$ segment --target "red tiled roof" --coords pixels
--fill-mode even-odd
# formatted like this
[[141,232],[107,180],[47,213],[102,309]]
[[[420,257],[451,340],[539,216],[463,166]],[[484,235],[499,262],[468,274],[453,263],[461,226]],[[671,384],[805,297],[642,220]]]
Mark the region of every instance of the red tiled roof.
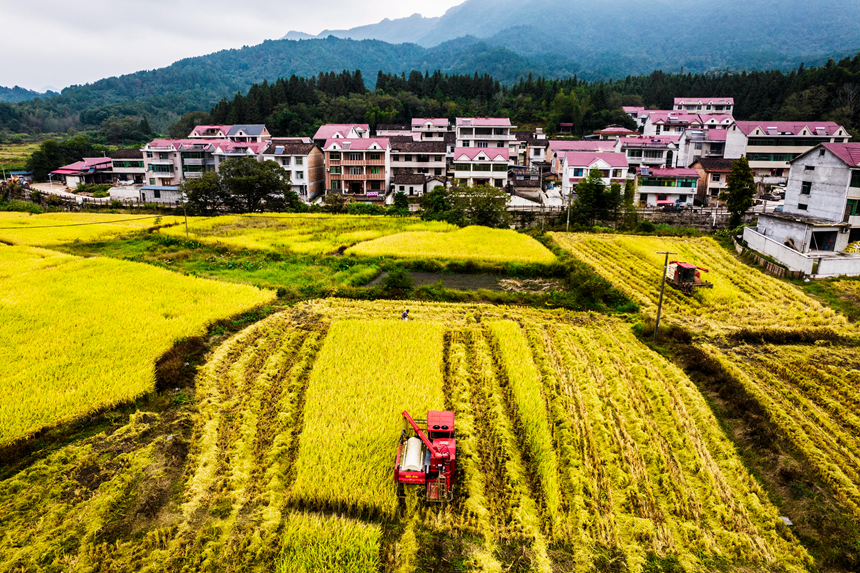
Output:
[[[832,136],[839,130],[844,128],[834,122],[826,121],[798,122],[781,121],[736,121],[735,123],[747,137],[759,127],[763,136],[784,134],[791,135],[796,135],[800,133],[805,129],[809,132],[810,136]],[[816,129],[820,127],[824,129],[820,132]]]
[[334,138],[335,134],[338,134],[342,137],[346,137],[352,128],[360,128],[365,131],[369,131],[369,124],[328,124],[320,127],[313,137],[314,140],[324,139],[328,140]]
[[821,145],[830,151],[851,167],[860,167],[860,143],[825,143]]
[[457,161],[464,157],[470,160],[474,160],[479,154],[484,153],[491,161],[495,161],[501,159],[507,162],[510,158],[508,148],[492,148],[470,147],[456,147],[454,153],[454,161]]
[[683,168],[649,168],[650,176],[654,177],[677,178],[699,178],[700,176],[699,172],[695,169]]
[[[510,127],[511,123],[509,118],[492,118],[481,117],[477,118],[456,118],[456,126],[476,126],[480,127],[487,126],[505,126]],[[471,120],[470,124],[464,123],[464,120]]]
[[[324,149],[329,150],[336,144],[341,151],[355,151],[368,150],[375,144],[384,150],[389,148],[389,138],[357,138],[347,139],[337,138],[335,139],[328,139],[325,144]],[[348,149],[345,144],[349,144]]]
[[569,152],[565,155],[568,166],[579,167],[590,167],[598,161],[602,161],[611,167],[628,167],[628,163],[626,155],[622,153],[606,152],[601,153],[595,152]]

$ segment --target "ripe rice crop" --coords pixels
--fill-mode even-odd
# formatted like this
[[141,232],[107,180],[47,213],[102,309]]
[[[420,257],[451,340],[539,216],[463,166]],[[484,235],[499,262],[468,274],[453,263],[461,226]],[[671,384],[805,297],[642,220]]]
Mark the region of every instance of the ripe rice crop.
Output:
[[155,360],[181,338],[201,334],[208,324],[274,300],[274,294],[247,286],[233,285],[184,276],[147,265],[103,258],[84,259],[36,248],[0,246],[0,381],[0,444],[22,439],[44,427],[64,422],[84,414],[130,400],[153,389]]
[[683,238],[551,233],[555,241],[576,257],[591,266],[602,276],[611,282],[649,313],[656,314],[665,257],[657,251],[677,252],[668,259],[687,262],[709,269],[709,273],[701,272],[701,280],[713,283],[714,289],[697,289],[693,296],[686,296],[666,283],[663,311],[664,316],[683,323],[703,327],[715,331],[742,327],[750,329],[783,328],[795,326],[837,328],[847,325],[844,318],[805,295],[799,289],[743,264],[710,238]]
[[310,379],[305,405],[305,416],[296,466],[296,479],[291,491],[291,500],[313,508],[392,516],[396,508],[392,458],[403,424],[401,413],[405,409],[414,417],[423,419],[429,409],[445,409],[442,388],[442,328],[439,324],[377,320],[373,321],[341,321],[332,325]]
[[282,536],[281,555],[275,573],[315,573],[324,571],[334,573],[376,573],[379,569],[379,556],[381,531],[380,527],[341,517],[327,517],[319,515],[295,513],[288,517]]
[[54,246],[78,241],[93,241],[109,239],[120,235],[137,232],[159,225],[171,225],[183,219],[179,217],[167,216],[126,215],[75,213],[47,213],[38,215],[10,212],[0,212],[0,241],[17,245],[40,246]]
[[842,504],[860,521],[860,417],[857,413],[860,402],[860,392],[857,385],[860,380],[860,363],[852,351],[816,346],[778,346],[753,347],[744,345],[727,350],[705,344],[704,350],[730,374],[763,409],[774,429],[795,446],[834,492]]
[[[378,216],[265,214],[267,215],[237,215],[195,219],[189,222],[190,236],[201,242],[218,243],[243,248],[305,254],[328,254],[361,242],[405,231],[425,231],[434,233],[445,233],[457,229],[450,224],[439,222],[428,222],[415,218],[386,217]],[[185,238],[185,226],[162,228],[161,233],[181,238]]]
[[482,262],[495,262],[538,263],[549,264],[555,261],[555,256],[535,239],[509,230],[492,229],[483,227],[468,227],[456,231],[445,233],[422,231],[410,231],[360,243],[347,250],[346,254],[367,257],[376,257],[381,256],[410,259],[435,258]]

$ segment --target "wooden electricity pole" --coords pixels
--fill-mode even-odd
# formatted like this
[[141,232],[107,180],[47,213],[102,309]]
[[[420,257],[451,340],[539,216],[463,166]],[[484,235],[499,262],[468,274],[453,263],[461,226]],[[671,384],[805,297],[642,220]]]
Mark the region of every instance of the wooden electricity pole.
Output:
[[657,254],[665,254],[665,260],[663,269],[661,287],[655,326],[653,341],[656,343],[658,336],[658,332],[661,315],[665,286],[669,255],[674,255],[679,253],[669,252],[657,252]]

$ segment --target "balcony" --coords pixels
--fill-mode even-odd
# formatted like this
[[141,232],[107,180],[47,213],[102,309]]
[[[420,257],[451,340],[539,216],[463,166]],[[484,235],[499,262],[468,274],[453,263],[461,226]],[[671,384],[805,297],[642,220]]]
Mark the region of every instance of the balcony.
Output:
[[[365,180],[385,180],[385,173],[375,174],[366,173],[360,174],[355,174],[343,173],[336,177],[342,180],[356,181]],[[337,178],[333,176],[333,179]]]
[[146,148],[146,150],[160,152],[172,151],[176,150],[171,146],[160,146],[162,147],[155,146],[151,146]]
[[345,158],[339,161],[338,160],[334,160],[329,163],[332,165],[357,166],[385,166],[385,161],[384,157],[377,160],[364,159],[360,160],[352,160]]
[[202,172],[187,172],[183,174],[186,179],[197,179],[201,178],[205,174]]
[[150,159],[149,163],[153,165],[168,165],[173,166],[174,164],[174,160],[172,159],[160,159],[152,158],[154,159]]
[[201,158],[187,158],[182,160],[185,165],[192,166],[202,166],[204,165],[206,160]]

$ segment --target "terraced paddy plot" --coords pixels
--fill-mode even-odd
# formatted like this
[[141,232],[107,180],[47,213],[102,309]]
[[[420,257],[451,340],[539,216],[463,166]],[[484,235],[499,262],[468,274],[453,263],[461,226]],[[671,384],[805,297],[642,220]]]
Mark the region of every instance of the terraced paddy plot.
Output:
[[2,246],[0,254],[0,381],[0,445],[26,437],[42,428],[130,400],[154,388],[154,362],[180,338],[202,334],[208,324],[274,300],[273,293],[247,286],[233,285],[179,275],[147,265],[102,258],[84,259],[36,248]]
[[[241,248],[307,254],[329,254],[362,242],[406,231],[424,231],[434,233],[444,233],[455,230],[455,226],[439,222],[426,222],[416,218],[370,216],[287,214],[268,214],[264,215],[241,215],[204,218],[195,218],[188,224],[191,234],[195,240],[212,243],[219,243]],[[185,239],[185,227],[162,228],[161,233]]]
[[[116,506],[86,496],[64,497],[62,485],[88,467],[98,443],[58,453],[31,472],[57,476],[48,484],[22,475],[0,483],[0,527],[11,543],[0,544],[0,568],[48,569],[44,555],[73,560],[82,568],[124,568],[130,570],[217,570],[227,563],[234,570],[266,570],[320,563],[345,570],[364,571],[376,542],[380,567],[389,571],[438,553],[435,539],[457,539],[464,549],[454,557],[468,570],[592,570],[611,562],[631,573],[662,570],[707,571],[716,561],[722,571],[810,571],[812,563],[726,438],[701,395],[682,372],[638,342],[625,323],[599,315],[475,305],[409,303],[412,322],[399,321],[404,302],[359,302],[331,299],[300,304],[250,327],[219,346],[197,378],[197,420],[177,499],[133,537],[103,545],[97,532],[117,520]],[[454,408],[457,416],[457,487],[454,504],[396,506],[392,467],[402,409]],[[158,441],[103,477],[105,493],[134,478],[164,446]],[[84,514],[97,530],[82,531],[78,517]],[[47,529],[29,527],[45,514]],[[123,432],[143,432],[141,419]]]
[[780,346],[720,348],[705,344],[704,350],[724,367],[761,406],[773,428],[799,450],[854,517],[860,522],[860,417],[857,410],[860,405],[860,363],[853,349],[831,348],[816,346]]
[[290,495],[294,503],[322,510],[350,511],[360,515],[381,515],[392,518],[397,506],[392,470],[392,455],[403,425],[401,412],[405,410],[422,419],[429,409],[443,409],[442,377],[443,327],[439,324],[387,320],[361,321],[351,320],[333,323],[314,369],[307,392],[303,425],[296,468],[296,479]]
[[48,247],[79,241],[93,241],[109,239],[120,235],[137,232],[159,225],[170,225],[180,221],[181,217],[165,216],[166,217],[137,215],[92,214],[70,213],[48,213],[37,215],[12,212],[0,212],[0,241],[17,245]]
[[708,273],[702,272],[702,280],[712,282],[715,288],[697,290],[691,298],[666,285],[663,313],[673,320],[705,328],[715,332],[740,328],[760,329],[769,328],[841,328],[847,325],[845,318],[810,298],[792,286],[741,263],[710,238],[682,238],[552,233],[553,238],[563,247],[615,285],[649,313],[656,314],[665,257],[657,251],[677,252],[669,259],[687,262],[709,269]]
[[424,259],[431,258],[481,262],[500,263],[512,262],[549,264],[555,261],[555,256],[535,239],[509,230],[491,229],[483,227],[467,227],[456,231],[444,233],[421,231],[412,231],[386,236],[381,238],[360,243],[347,250],[346,254],[364,257],[376,257],[380,256],[410,259]]

